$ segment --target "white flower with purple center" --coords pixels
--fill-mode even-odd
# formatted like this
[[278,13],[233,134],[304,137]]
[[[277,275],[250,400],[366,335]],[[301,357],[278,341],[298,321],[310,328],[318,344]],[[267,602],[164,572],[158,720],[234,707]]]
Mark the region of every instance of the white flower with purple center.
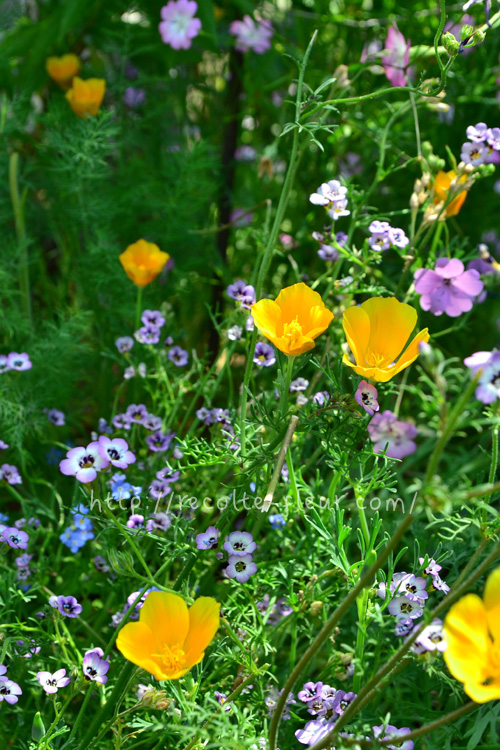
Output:
[[135,343],[132,337],[128,336],[123,336],[125,337],[120,337],[116,339],[115,344],[117,348],[118,352],[123,353],[129,352],[133,347]]
[[49,605],[55,609],[57,609],[61,615],[72,618],[76,618],[81,613],[83,608],[78,602],[76,598],[72,596],[61,596],[63,595],[55,596],[56,595],[49,597]]
[[478,166],[484,163],[488,154],[488,150],[483,143],[471,142],[466,142],[462,145],[461,154],[461,158],[463,162],[474,166]]
[[364,380],[362,380],[359,385],[354,396],[358,404],[370,415],[374,415],[380,408],[377,400],[378,396],[378,392],[375,387]]
[[494,128],[489,128],[487,131],[486,141],[490,149],[497,151],[500,151],[500,130],[499,126]]
[[6,542],[9,547],[17,549],[27,549],[29,536],[25,531],[17,529],[13,527],[5,527],[0,532],[0,541]]
[[389,227],[388,232],[388,238],[391,246],[396,247],[403,249],[409,244],[409,239],[401,228],[397,228]]
[[159,310],[146,310],[142,313],[141,320],[145,326],[152,326],[157,328],[161,328],[165,323],[165,319]]
[[326,183],[322,183],[318,188],[316,192],[310,195],[309,200],[315,205],[320,205],[326,207],[331,207],[335,202],[346,199],[347,193],[347,188],[341,185],[339,181],[335,180],[331,180]]
[[290,392],[301,392],[306,390],[309,385],[309,381],[305,378],[299,377],[291,382],[289,388]]
[[488,128],[486,123],[480,122],[474,126],[472,125],[467,127],[466,132],[467,138],[471,141],[477,143],[481,143],[485,141],[487,136]]
[[257,54],[264,54],[271,46],[271,41],[274,31],[272,26],[269,21],[259,18],[255,21],[248,15],[244,15],[242,20],[233,21],[230,25],[230,33],[236,37],[235,46],[236,50],[244,53],[249,51],[253,51]]
[[0,703],[4,700],[8,703],[12,705],[18,702],[18,696],[22,695],[22,691],[19,685],[6,677],[0,677]]
[[228,339],[232,341],[236,341],[241,340],[243,333],[243,328],[237,325],[233,326],[227,330],[227,335]]
[[159,29],[162,41],[170,46],[175,50],[184,49],[189,49],[192,45],[192,40],[198,36],[202,26],[201,20],[194,17],[198,8],[196,0],[171,0],[161,10],[161,16],[162,20],[159,25]]
[[420,653],[428,651],[438,651],[442,653],[446,650],[448,645],[443,636],[443,623],[439,618],[435,618],[416,638],[415,643],[416,651]]
[[334,723],[326,721],[325,719],[309,721],[303,729],[296,730],[295,735],[298,741],[302,744],[312,746],[327,735],[334,727]]
[[185,366],[189,363],[189,355],[187,351],[183,349],[179,346],[174,346],[169,349],[167,355],[168,359],[178,367]]
[[436,591],[440,591],[446,595],[450,590],[449,585],[438,575],[434,575],[432,578],[432,585]]
[[239,582],[244,583],[248,581],[251,575],[255,574],[257,571],[257,565],[252,561],[252,557],[249,553],[243,556],[235,555],[230,555],[228,562],[228,566],[225,570],[227,577],[237,580]]
[[271,366],[276,363],[276,359],[275,352],[272,346],[266,343],[258,342],[256,345],[254,353],[253,361],[256,365],[267,367]]
[[11,352],[8,356],[7,360],[8,368],[12,370],[23,371],[28,370],[32,368],[32,364],[27,353],[23,353]]
[[243,280],[238,280],[228,286],[226,292],[229,297],[241,303],[241,306],[250,310],[250,306],[255,303],[256,299],[254,286],[246,284]]
[[217,528],[213,526],[209,526],[205,532],[201,533],[196,536],[196,544],[198,549],[200,550],[215,549],[218,545],[218,541],[220,532]]
[[389,602],[388,609],[390,613],[399,619],[416,619],[422,616],[423,612],[419,602],[410,600],[407,596],[397,596]]
[[51,409],[47,411],[47,418],[53,425],[58,426],[65,426],[65,415],[63,412],[56,409]]
[[229,555],[240,556],[250,555],[255,550],[257,546],[250,532],[234,531],[229,535],[224,543],[223,548]]
[[399,595],[403,594],[412,601],[423,603],[420,601],[428,598],[428,594],[426,590],[427,580],[422,577],[417,577],[413,574],[407,574],[400,582],[397,589]]
[[57,693],[58,689],[65,687],[70,683],[71,679],[70,677],[66,677],[66,669],[60,669],[53,673],[46,671],[37,672],[36,676],[40,684],[46,693],[51,694]]
[[375,453],[383,453],[390,458],[401,459],[415,452],[417,448],[414,438],[417,436],[417,428],[412,423],[400,421],[397,418],[389,409],[385,411],[377,413],[373,416],[367,428],[369,433],[370,438],[373,443],[373,449]]
[[107,674],[110,664],[107,660],[103,658],[104,652],[99,647],[85,653],[82,665],[83,675],[87,681],[94,681],[102,684],[106,684],[108,679]]
[[0,467],[0,481],[2,479],[11,485],[22,484],[22,479],[16,466],[7,464],[2,464]]
[[372,730],[375,737],[380,740],[394,739],[396,743],[384,745],[391,750],[413,750],[414,744],[412,740],[405,741],[401,742],[400,737],[409,734],[411,730],[406,727],[399,729],[391,725],[382,725],[378,726],[373,726]]
[[480,350],[464,360],[464,364],[471,370],[471,375],[475,376],[480,372],[478,385],[475,391],[475,395],[478,400],[485,404],[491,404],[500,398],[500,351],[494,350],[490,352]]
[[347,199],[343,199],[334,202],[328,210],[328,215],[335,221],[343,216],[347,216],[350,215],[350,211],[347,208],[348,203]]
[[60,471],[67,476],[74,476],[79,481],[83,483],[88,483],[93,481],[97,476],[97,472],[105,468],[109,465],[109,461],[101,456],[99,442],[91,442],[86,448],[82,447],[73,448],[68,451],[65,458],[59,463]]
[[102,458],[116,468],[124,469],[128,466],[136,461],[136,457],[128,448],[128,444],[123,438],[115,438],[111,440],[108,436],[101,435],[98,442],[99,448],[99,452]]

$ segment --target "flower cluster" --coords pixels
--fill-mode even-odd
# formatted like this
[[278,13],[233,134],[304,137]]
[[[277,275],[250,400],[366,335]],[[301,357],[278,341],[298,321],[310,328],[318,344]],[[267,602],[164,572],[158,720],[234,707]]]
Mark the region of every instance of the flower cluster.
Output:
[[[368,426],[368,430],[369,436],[373,444],[373,449],[375,453],[383,453],[390,458],[401,459],[415,452],[417,448],[414,438],[417,436],[417,429],[413,423],[398,420],[397,416],[389,410],[385,410],[374,415]],[[373,408],[373,401],[372,406],[368,408]]]
[[345,248],[349,236],[345,233],[340,231],[336,233],[332,232],[332,227],[326,227],[322,233],[315,231],[312,234],[313,239],[320,243],[320,247],[317,253],[320,258],[326,262],[332,262],[336,260],[341,256],[338,248]]
[[235,531],[230,533],[223,545],[223,547],[229,556],[228,561],[228,566],[225,570],[225,575],[236,580],[241,583],[245,583],[249,580],[250,576],[256,573],[257,567],[252,558],[252,554],[257,547],[252,535],[248,532],[240,531]]
[[82,447],[73,448],[68,451],[65,458],[59,464],[61,472],[68,476],[75,476],[77,480],[83,483],[92,482],[97,476],[97,472],[104,470],[110,465],[123,469],[136,460],[135,456],[128,448],[127,442],[121,438],[111,439],[105,435],[99,437],[98,441],[91,442],[86,448]]
[[472,165],[476,167],[489,161],[493,151],[500,152],[500,127],[489,128],[485,123],[481,122],[474,125],[468,126],[466,132],[467,137],[469,140],[462,145],[461,154],[462,161],[467,165]]
[[343,690],[337,690],[331,686],[322,682],[306,682],[296,697],[307,706],[307,710],[310,715],[316,718],[305,725],[304,729],[296,730],[295,735],[300,743],[311,746],[333,729],[335,722],[358,696],[353,692],[347,692]]
[[0,355],[0,374],[13,370],[20,371],[25,371],[33,368],[28,353],[22,353],[12,352],[7,355]]
[[252,285],[246,284],[246,282],[242,280],[238,280],[227,287],[226,292],[229,297],[240,303],[243,308],[248,309],[256,302],[256,296],[255,289]]
[[72,519],[70,524],[59,537],[63,544],[69,548],[71,552],[76,553],[90,540],[94,538],[93,527],[92,521],[87,516],[89,510],[85,505],[81,504],[71,510]]
[[341,184],[338,180],[331,180],[326,183],[322,183],[318,188],[316,192],[310,195],[309,199],[312,204],[322,206],[326,208],[331,219],[336,220],[343,216],[350,215],[350,211],[346,209],[348,204],[347,192],[347,188]]
[[393,228],[388,222],[384,221],[375,220],[370,223],[368,228],[370,233],[368,243],[372,250],[379,252],[387,250],[394,247],[404,249],[409,243],[409,239],[401,228]]

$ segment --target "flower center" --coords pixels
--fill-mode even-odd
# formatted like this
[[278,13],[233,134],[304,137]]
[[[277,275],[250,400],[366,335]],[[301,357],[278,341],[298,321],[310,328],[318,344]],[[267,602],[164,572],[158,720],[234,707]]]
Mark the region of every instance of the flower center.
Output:
[[164,669],[167,674],[171,673],[174,674],[180,671],[185,667],[186,661],[186,657],[184,651],[180,645],[176,645],[171,647],[164,643],[161,654],[152,654],[161,660]]
[[89,455],[85,455],[80,459],[79,464],[80,469],[91,468],[93,465],[95,460],[93,456]]
[[108,454],[112,461],[113,460],[117,460],[120,458],[120,454],[119,453],[115,448],[112,448],[108,450]]
[[385,354],[378,352],[374,352],[370,349],[368,349],[365,356],[365,361],[368,366],[375,367],[383,367],[386,363],[388,358]]
[[302,330],[302,326],[298,322],[298,315],[293,321],[284,325],[283,333],[283,337],[288,339],[290,344],[293,345],[299,341],[303,334]]
[[239,572],[243,572],[246,568],[246,563],[245,563],[242,561],[238,561],[235,565],[235,569]]

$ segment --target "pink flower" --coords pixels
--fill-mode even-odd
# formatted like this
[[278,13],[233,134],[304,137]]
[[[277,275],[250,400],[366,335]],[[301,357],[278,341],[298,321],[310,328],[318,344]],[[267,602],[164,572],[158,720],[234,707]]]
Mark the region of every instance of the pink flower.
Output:
[[235,21],[230,24],[230,32],[237,37],[235,43],[236,50],[243,52],[253,51],[258,54],[262,54],[271,48],[271,39],[273,35],[273,29],[271,25],[268,21],[261,19],[254,21],[249,15],[245,15],[242,21]]
[[375,453],[383,453],[385,450],[385,455],[391,458],[401,459],[415,452],[417,448],[414,439],[417,435],[417,429],[413,424],[406,422],[398,421],[396,415],[387,409],[386,411],[375,414],[369,424],[367,429],[371,440],[373,444],[373,449]]
[[386,75],[392,86],[406,86],[406,81],[405,71],[409,63],[409,51],[411,44],[410,40],[406,41],[404,35],[398,30],[397,26],[389,27],[385,45],[385,48],[390,54],[381,59]]
[[161,12],[162,21],[159,25],[159,29],[163,42],[170,45],[174,50],[185,49],[189,49],[192,45],[192,39],[198,35],[202,25],[198,18],[194,18],[194,14],[197,12],[198,6],[196,0],[170,0],[166,6],[162,7]]
[[450,317],[458,317],[463,313],[471,310],[476,296],[482,292],[484,285],[477,270],[464,270],[464,264],[456,258],[440,258],[436,261],[435,270],[427,269],[419,269],[414,273],[416,293],[421,295],[420,306],[438,317],[444,313]]
[[355,394],[355,399],[360,406],[370,415],[373,415],[374,413],[379,411],[379,405],[377,400],[378,396],[378,391],[373,385],[369,384],[364,380],[362,379]]

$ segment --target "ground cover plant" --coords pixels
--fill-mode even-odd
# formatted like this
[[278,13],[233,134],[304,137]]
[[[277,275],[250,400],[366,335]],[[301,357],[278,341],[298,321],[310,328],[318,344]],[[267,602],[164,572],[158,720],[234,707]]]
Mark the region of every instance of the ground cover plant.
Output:
[[5,0],[0,5],[0,592],[0,747],[18,750],[93,750],[363,748],[483,750],[499,747],[500,651],[499,433],[500,427],[500,224],[500,10],[496,2],[349,0],[144,0],[134,3],[93,0]]

